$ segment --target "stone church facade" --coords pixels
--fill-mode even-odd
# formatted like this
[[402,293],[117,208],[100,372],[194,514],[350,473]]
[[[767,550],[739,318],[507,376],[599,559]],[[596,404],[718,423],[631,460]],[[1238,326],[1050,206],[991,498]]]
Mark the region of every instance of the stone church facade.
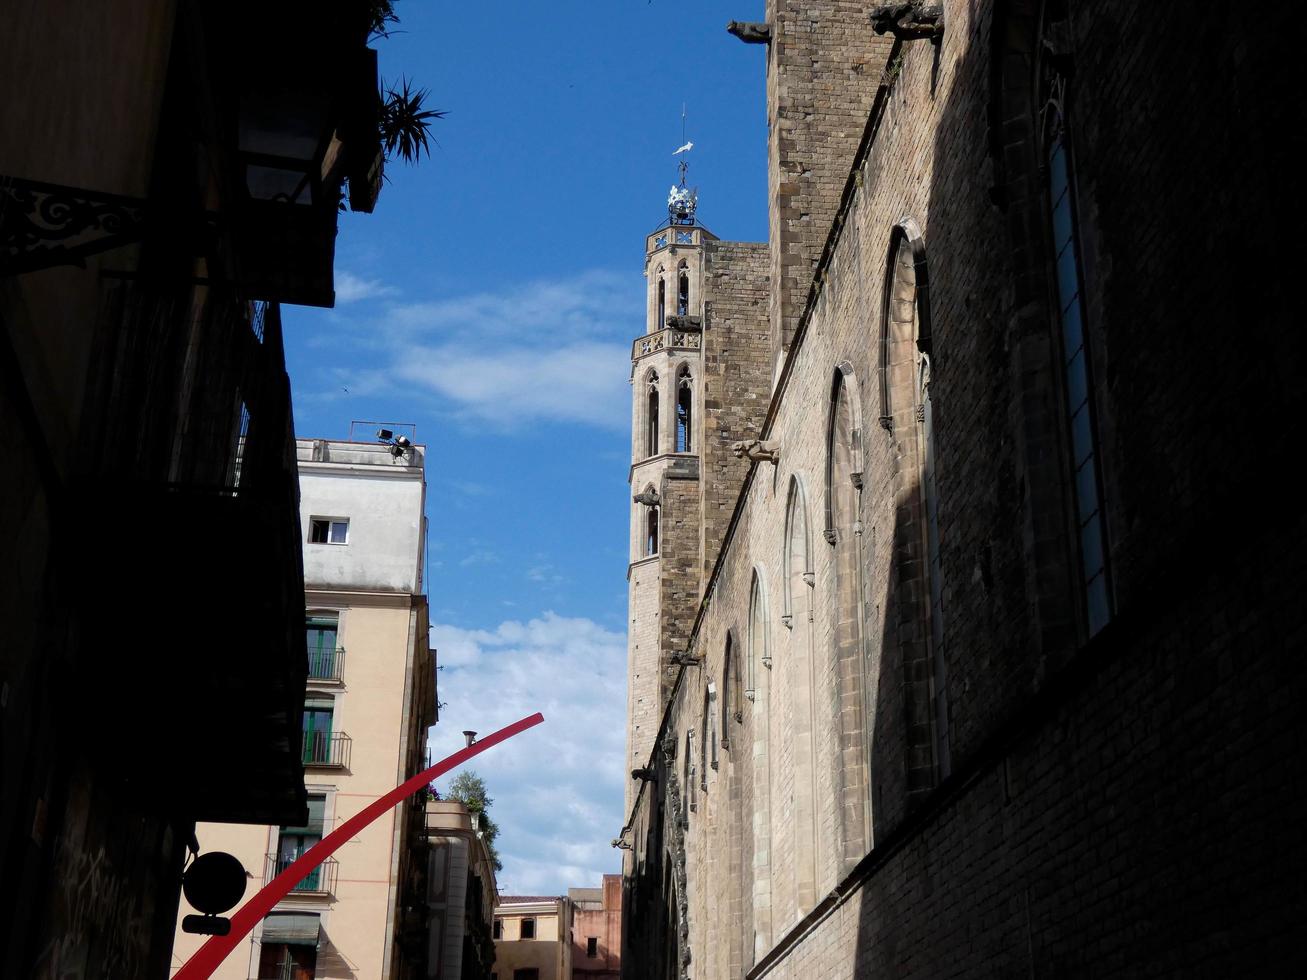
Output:
[[1293,181],[1286,146],[1289,31],[1118,0],[1005,0],[881,5],[767,0],[764,22],[731,28],[766,51],[770,230],[767,244],[720,241],[681,203],[647,240],[648,331],[633,343],[627,824],[624,828],[623,975],[629,978],[1284,975],[1292,970],[1304,907],[1304,519],[1284,473],[1303,438],[1303,341],[1289,307]]

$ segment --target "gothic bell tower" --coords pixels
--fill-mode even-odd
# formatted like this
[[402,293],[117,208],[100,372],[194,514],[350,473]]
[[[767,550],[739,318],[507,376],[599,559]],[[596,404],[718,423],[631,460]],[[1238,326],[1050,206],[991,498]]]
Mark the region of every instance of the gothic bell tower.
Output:
[[[631,354],[632,420],[630,558],[628,569],[628,769],[647,766],[678,656],[684,653],[698,597],[700,534],[699,453],[703,438],[704,250],[716,237],[697,221],[697,191],[686,186],[686,164],[681,162],[679,183],[671,188],[666,219],[646,239],[645,275],[647,282],[646,330],[634,340]],[[628,811],[636,788],[627,781]]]

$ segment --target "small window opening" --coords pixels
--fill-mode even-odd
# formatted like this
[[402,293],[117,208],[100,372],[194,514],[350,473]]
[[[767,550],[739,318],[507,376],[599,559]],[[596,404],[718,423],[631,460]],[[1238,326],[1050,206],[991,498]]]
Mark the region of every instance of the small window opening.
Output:
[[677,314],[683,316],[689,314],[689,280],[688,271],[684,262],[679,266],[678,279],[677,308]]
[[493,923],[492,934],[493,939],[498,940],[502,938],[502,919],[496,918]]
[[598,955],[598,941],[597,937],[587,937],[587,958],[596,958]]
[[645,551],[646,557],[658,554],[659,548],[659,508],[655,506],[647,508]]
[[536,923],[534,918],[524,918],[521,922],[521,939],[535,939],[535,927]]
[[320,544],[324,543],[339,544],[347,544],[349,519],[310,518],[310,543]]
[[659,402],[658,377],[656,373],[651,373],[648,380],[647,407],[647,437],[646,456],[655,456],[658,452],[659,422]]
[[688,367],[682,365],[678,377],[676,413],[676,452],[692,452],[692,418],[693,392],[692,379]]
[[658,279],[657,292],[657,302],[658,306],[657,315],[657,323],[658,329],[662,329],[665,325],[666,311],[666,283],[664,278],[660,275]]

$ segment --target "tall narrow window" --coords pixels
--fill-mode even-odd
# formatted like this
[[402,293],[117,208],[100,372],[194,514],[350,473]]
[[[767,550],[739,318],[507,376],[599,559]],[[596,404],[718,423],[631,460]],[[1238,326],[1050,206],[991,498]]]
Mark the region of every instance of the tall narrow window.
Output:
[[835,760],[839,821],[838,865],[848,870],[864,855],[870,843],[870,739],[866,728],[868,687],[863,628],[863,530],[859,517],[861,510],[862,465],[860,399],[852,365],[843,361],[834,372],[827,434],[826,487],[827,524],[824,538],[833,546],[834,593],[832,631],[837,708],[832,720],[838,744],[846,747]]
[[645,543],[645,557],[657,555],[659,551],[659,506],[649,506],[646,510]]
[[708,688],[704,691],[700,730],[702,734],[700,745],[701,756],[699,770],[700,787],[706,794],[707,788],[707,774],[713,752],[711,745],[713,738],[711,727],[711,694]]
[[[279,874],[322,839],[324,826],[326,797],[322,795],[309,795],[308,800],[308,820],[303,826],[279,828],[278,848],[275,858],[275,873]],[[329,869],[320,864],[291,890],[298,892],[316,892],[324,890],[324,872]]]
[[738,724],[743,722],[740,676],[739,658],[736,652],[733,632],[728,631],[725,644],[722,679],[721,747],[725,749],[730,749],[730,735],[732,722]]
[[694,812],[697,808],[695,798],[695,787],[694,783],[695,771],[693,760],[695,734],[693,728],[687,730],[685,742],[685,751],[683,763],[683,775],[684,791],[683,806],[687,809],[682,812]]
[[802,915],[816,904],[816,873],[822,841],[814,815],[818,797],[814,723],[816,717],[812,609],[814,576],[811,569],[806,498],[800,478],[795,474],[791,479],[786,513],[782,584],[785,613],[781,621],[788,626],[787,678],[785,686],[789,701],[792,779],[792,816],[790,824],[794,850],[794,896],[797,914]]
[[891,597],[897,611],[893,615],[901,663],[908,755],[916,762],[908,767],[908,794],[924,794],[950,773],[945,616],[934,404],[931,372],[933,347],[929,301],[929,280],[924,239],[917,224],[908,217],[892,230],[886,285],[882,345],[882,405],[899,478]]
[[687,264],[683,259],[678,266],[677,312],[679,316],[689,315],[689,278]]
[[1042,143],[1049,204],[1056,304],[1061,338],[1063,374],[1069,424],[1080,559],[1080,574],[1089,636],[1094,636],[1112,617],[1108,577],[1106,533],[1102,513],[1102,480],[1094,398],[1095,392],[1090,350],[1085,338],[1081,264],[1079,253],[1074,178],[1066,113],[1067,80],[1058,61],[1045,49],[1041,68],[1044,102],[1042,113]]
[[646,456],[653,456],[658,454],[659,428],[659,390],[657,373],[651,371],[647,377],[646,412]]
[[688,365],[682,365],[678,372],[677,381],[676,426],[676,452],[692,452],[693,381]]
[[344,652],[339,648],[338,635],[339,622],[337,616],[327,613],[313,613],[307,618],[306,629],[308,664],[308,678],[318,680],[339,680],[341,676],[341,656]]
[[665,327],[666,311],[666,282],[664,277],[660,271],[657,281],[657,328],[661,330]]

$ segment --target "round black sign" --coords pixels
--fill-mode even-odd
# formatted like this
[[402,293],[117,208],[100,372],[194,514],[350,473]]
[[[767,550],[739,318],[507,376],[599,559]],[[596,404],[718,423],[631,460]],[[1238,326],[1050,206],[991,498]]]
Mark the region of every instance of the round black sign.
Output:
[[226,852],[207,852],[196,857],[183,876],[183,891],[187,900],[194,908],[208,915],[220,914],[234,907],[240,900],[246,890],[247,880],[246,871],[238,859]]

